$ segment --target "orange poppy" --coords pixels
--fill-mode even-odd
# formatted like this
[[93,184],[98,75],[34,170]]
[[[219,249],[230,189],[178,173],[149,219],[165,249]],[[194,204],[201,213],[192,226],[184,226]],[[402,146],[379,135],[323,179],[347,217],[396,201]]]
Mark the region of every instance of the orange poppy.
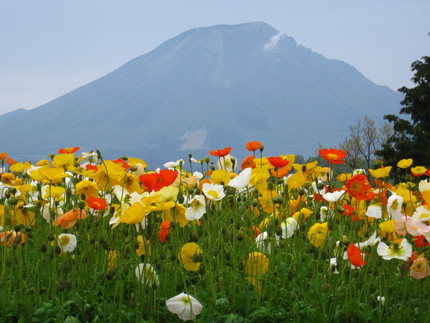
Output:
[[14,159],[10,158],[6,158],[8,159],[6,160],[9,165],[11,166],[17,163]]
[[165,169],[160,171],[159,173],[152,173],[140,175],[139,178],[140,181],[147,191],[151,192],[152,191],[158,191],[162,188],[171,185],[176,179],[178,175],[177,171]]
[[291,167],[290,165],[286,165],[286,166],[276,169],[277,170],[273,169],[271,170],[271,174],[276,177],[281,178],[287,175],[291,169]]
[[286,160],[281,157],[269,157],[268,160],[273,167],[281,168],[288,165],[291,162],[287,160]]
[[168,220],[166,220],[162,222],[160,226],[160,230],[158,235],[159,237],[159,241],[163,244],[164,244],[169,233],[170,223],[170,221]]
[[8,154],[5,152],[1,153],[0,154],[0,160],[5,160],[7,158]]
[[120,158],[119,158],[115,160],[111,160],[115,163],[120,164],[123,168],[124,170],[128,170],[130,167],[130,165],[124,160]]
[[79,147],[69,147],[65,148],[60,148],[58,151],[59,154],[73,153],[79,150],[81,148]]
[[232,148],[230,147],[225,147],[224,149],[214,150],[210,150],[209,152],[212,156],[219,157],[223,157],[229,154]]
[[333,164],[338,164],[345,163],[344,159],[343,161],[342,159],[346,157],[346,153],[344,150],[332,149],[320,149],[319,152],[320,156],[327,160],[329,162]]
[[95,174],[99,169],[96,165],[88,164],[86,164],[85,167],[87,171],[90,170],[94,171]]
[[371,190],[371,185],[369,181],[367,179],[365,175],[361,174],[358,174],[352,177],[346,182],[345,187],[348,194],[355,198],[357,200],[369,200],[373,199],[374,195],[370,190]]
[[76,223],[78,219],[84,219],[88,216],[87,215],[83,210],[76,209],[72,209],[59,217],[54,221],[54,226],[60,226],[64,229],[67,229],[71,227]]
[[254,141],[246,143],[246,148],[248,151],[252,151],[253,152],[259,149],[261,145],[262,144],[258,141]]
[[105,199],[92,196],[89,196],[86,200],[86,201],[90,208],[94,209],[95,210],[102,210],[106,208],[107,207],[107,203]]
[[356,267],[361,267],[366,264],[366,263],[363,258],[361,250],[353,243],[350,243],[347,249],[347,253],[350,263]]
[[[26,242],[26,236],[24,233],[13,231],[15,230],[11,230],[4,232],[0,232],[0,244],[3,246],[11,247],[15,240],[17,244],[22,244]],[[16,239],[19,237],[19,240]]]
[[250,168],[248,167],[255,168],[256,166],[256,165],[254,161],[254,156],[250,155],[251,156],[246,157],[243,161],[241,165],[241,169],[244,170],[246,168]]

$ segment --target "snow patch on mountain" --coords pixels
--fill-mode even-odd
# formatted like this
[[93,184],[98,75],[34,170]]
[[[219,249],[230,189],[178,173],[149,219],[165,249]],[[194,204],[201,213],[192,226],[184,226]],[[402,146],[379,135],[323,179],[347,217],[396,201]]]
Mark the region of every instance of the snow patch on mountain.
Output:
[[269,41],[264,45],[264,50],[266,51],[270,51],[275,49],[277,45],[280,40],[286,37],[286,35],[282,33],[279,33],[271,37]]

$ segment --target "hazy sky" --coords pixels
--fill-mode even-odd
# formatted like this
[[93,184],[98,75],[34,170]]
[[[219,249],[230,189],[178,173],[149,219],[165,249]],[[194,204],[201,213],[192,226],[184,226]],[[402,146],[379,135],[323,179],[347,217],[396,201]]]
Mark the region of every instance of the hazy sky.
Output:
[[342,60],[352,65],[376,84],[385,85],[395,90],[404,85],[411,86],[410,79],[413,75],[410,68],[412,62],[430,54],[430,0],[261,0],[47,0],[0,0],[0,114],[19,108],[32,109],[110,72],[134,58],[150,51],[165,41],[191,28],[223,24],[236,24],[255,21],[266,22],[279,31],[294,38],[298,43],[330,58]]

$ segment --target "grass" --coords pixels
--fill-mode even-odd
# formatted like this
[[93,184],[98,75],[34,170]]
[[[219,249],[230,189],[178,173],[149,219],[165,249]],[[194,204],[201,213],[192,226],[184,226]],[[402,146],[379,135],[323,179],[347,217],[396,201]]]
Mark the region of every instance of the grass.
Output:
[[[86,177],[82,174],[68,173],[69,180],[61,179],[55,186],[66,188],[64,194],[52,200],[43,197],[42,188],[48,182],[36,181],[24,170],[11,173],[22,181],[18,184],[2,186],[0,204],[4,206],[0,218],[4,230],[27,237],[11,239],[9,247],[5,240],[0,247],[0,290],[1,322],[178,322],[178,317],[167,309],[166,300],[182,292],[191,295],[204,305],[196,320],[200,322],[418,322],[430,317],[428,302],[430,287],[429,278],[415,279],[409,275],[411,261],[397,259],[385,260],[377,253],[377,244],[363,248],[366,264],[360,268],[352,269],[350,262],[342,257],[350,242],[362,242],[375,232],[382,234],[379,223],[387,219],[371,219],[363,215],[358,222],[344,215],[340,206],[346,203],[364,208],[375,200],[358,203],[346,194],[341,200],[331,203],[315,199],[308,182],[297,188],[291,188],[286,181],[268,175],[265,181],[273,196],[278,195],[270,213],[264,210],[261,191],[253,189],[241,193],[229,186],[224,186],[225,197],[217,202],[207,200],[206,211],[200,221],[189,221],[183,226],[178,222],[181,211],[175,208],[153,211],[146,215],[145,226],[123,223],[115,227],[110,220],[115,216],[120,217],[121,206],[128,204],[111,194],[113,185],[90,178],[97,184],[100,196],[108,200],[108,207],[100,211],[92,209],[85,202],[87,196],[76,194],[76,184]],[[316,223],[321,223],[321,206],[328,206],[330,214],[326,220],[330,229],[321,246],[315,248],[308,236],[309,229]],[[194,263],[201,263],[196,271],[186,271],[179,256],[182,245],[194,241],[200,248],[202,255],[192,257]],[[89,215],[66,230],[52,221],[62,213],[79,207]],[[187,207],[190,197],[203,193],[199,186],[189,187],[181,182],[178,186],[174,201]],[[253,268],[261,263],[246,264],[246,260],[254,251],[263,254],[268,258],[268,268],[251,277],[247,268]],[[152,264],[159,279],[159,286],[148,275],[146,284],[136,278],[135,269],[139,263]],[[300,214],[297,228],[290,238],[279,238],[282,232],[281,223],[296,212]],[[77,245],[73,252],[63,252],[58,240],[60,233],[71,233],[77,237]],[[166,242],[161,243],[159,237],[160,226],[166,217],[166,211],[172,218]],[[148,240],[145,255],[138,255],[139,235]],[[256,243],[256,230],[267,232],[267,239],[261,244]],[[303,206],[313,212],[305,221],[300,213]],[[330,258],[337,258],[338,274],[334,273],[330,263]],[[414,206],[422,203],[416,185],[409,191],[419,197]],[[413,250],[428,256],[428,247],[417,248],[414,244]],[[48,207],[52,218],[49,222],[44,219],[44,207]],[[18,194],[26,182],[32,187],[27,193]],[[344,185],[334,180],[324,184],[339,187]],[[107,166],[100,159],[99,172]],[[192,175],[181,170],[183,179]],[[122,179],[132,171],[123,170]],[[318,175],[314,172],[309,174],[315,181]],[[28,212],[21,218],[19,211]],[[405,237],[413,244],[411,235]]]

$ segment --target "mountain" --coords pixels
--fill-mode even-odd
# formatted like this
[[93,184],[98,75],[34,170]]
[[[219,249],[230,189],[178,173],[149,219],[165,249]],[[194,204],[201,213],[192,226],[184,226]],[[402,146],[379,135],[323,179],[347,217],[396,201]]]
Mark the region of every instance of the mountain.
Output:
[[327,58],[296,43],[294,39],[261,22],[234,25],[222,25],[192,29],[165,42],[151,52],[136,58],[103,77],[36,108],[29,110],[17,110],[0,116],[0,126],[6,136],[1,149],[15,159],[34,160],[56,152],[60,147],[78,146],[84,151],[100,149],[107,159],[125,156],[142,158],[155,168],[165,162],[182,158],[187,159],[189,152],[196,158],[207,156],[209,150],[233,146],[232,155],[239,157],[246,156],[245,142],[259,140],[266,146],[265,155],[294,154],[315,155],[320,143],[326,147],[334,147],[348,135],[348,126],[355,124],[357,119],[368,115],[381,125],[383,115],[399,112],[402,95],[386,87],[374,84],[353,67],[344,62]]

